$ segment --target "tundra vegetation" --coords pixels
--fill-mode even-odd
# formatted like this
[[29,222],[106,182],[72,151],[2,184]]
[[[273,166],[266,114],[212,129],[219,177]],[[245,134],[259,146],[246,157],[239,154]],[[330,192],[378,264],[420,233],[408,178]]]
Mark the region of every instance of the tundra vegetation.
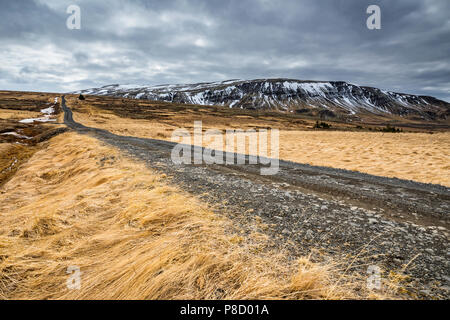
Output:
[[[364,280],[342,272],[336,263],[321,264],[313,262],[306,257],[291,261],[286,253],[272,250],[271,240],[260,231],[265,228],[255,220],[254,233],[245,236],[225,217],[214,213],[200,201],[170,185],[167,177],[151,171],[144,166],[122,155],[115,149],[104,145],[93,138],[73,133],[65,133],[45,142],[40,148],[3,187],[0,196],[0,298],[5,299],[338,299],[362,297],[381,297],[381,293],[373,294],[366,290]],[[70,265],[79,267],[82,273],[80,290],[71,290],[66,287],[67,269]]]
[[[334,261],[332,257],[326,257],[327,264],[312,260],[309,256],[291,259],[288,252],[274,249],[274,240],[264,232],[269,227],[255,217],[247,233],[228,218],[171,183],[170,177],[150,170],[146,166],[89,136],[65,131],[64,125],[40,123],[19,125],[21,119],[34,117],[54,99],[55,95],[47,94],[0,92],[0,133],[14,132],[18,135],[0,135],[0,299],[330,299],[398,297],[397,279],[384,278],[381,291],[369,291],[366,286],[366,276],[348,271],[352,261]],[[321,131],[312,129],[315,119],[295,117],[291,118],[270,113],[229,112],[216,107],[186,106],[132,101],[124,99],[94,98],[87,96],[85,101],[72,96],[70,102],[76,120],[88,126],[104,128],[118,134],[169,139],[171,131],[183,125],[191,133],[194,118],[201,118],[205,128],[280,129],[281,158],[323,165],[341,165],[336,159],[358,171],[367,170],[370,162],[376,169],[376,157],[388,155],[393,159],[377,159],[384,171],[387,162],[400,165],[389,167],[393,175],[403,175],[406,164],[398,161],[403,157],[423,164],[427,158],[437,166],[415,178],[449,184],[439,173],[448,165],[444,159],[444,167],[440,167],[439,154],[448,160],[448,132],[424,133],[402,133],[355,131],[355,124],[332,122],[333,130]],[[82,272],[80,291],[67,288],[67,269],[78,266]],[[63,117],[55,114],[60,123]],[[356,157],[361,157],[359,166]]]

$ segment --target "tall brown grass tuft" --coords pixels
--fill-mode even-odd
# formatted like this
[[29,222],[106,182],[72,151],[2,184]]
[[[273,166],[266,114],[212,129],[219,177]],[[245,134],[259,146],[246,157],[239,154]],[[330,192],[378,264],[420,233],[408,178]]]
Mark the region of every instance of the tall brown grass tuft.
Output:
[[[264,237],[236,240],[230,220],[213,213],[196,199],[167,184],[164,176],[153,173],[140,164],[122,156],[114,149],[103,145],[93,138],[72,133],[67,133],[54,138],[32,157],[2,189],[0,196],[0,299],[289,299],[354,298],[353,284],[344,284],[331,292],[334,277],[332,268],[313,263],[307,258],[291,262],[285,254],[267,249],[269,240]],[[80,290],[69,290],[66,286],[68,266],[79,266],[82,273]]]

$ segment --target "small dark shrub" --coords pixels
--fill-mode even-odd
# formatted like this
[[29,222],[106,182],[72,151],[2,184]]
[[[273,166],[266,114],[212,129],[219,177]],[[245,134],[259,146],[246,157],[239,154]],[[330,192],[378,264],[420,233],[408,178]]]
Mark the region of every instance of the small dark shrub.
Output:
[[402,129],[398,128],[392,127],[388,124],[385,128],[380,129],[380,131],[385,132],[394,133],[398,133],[402,132]]
[[80,100],[85,100],[85,98],[81,93],[78,98]]
[[331,125],[324,122],[322,122],[316,121],[316,123],[313,128],[316,129],[327,129],[331,128]]

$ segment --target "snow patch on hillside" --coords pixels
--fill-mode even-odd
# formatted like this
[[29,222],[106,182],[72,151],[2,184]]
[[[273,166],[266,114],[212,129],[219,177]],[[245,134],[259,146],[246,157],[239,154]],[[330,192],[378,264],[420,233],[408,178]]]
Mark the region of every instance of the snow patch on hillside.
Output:
[[284,79],[247,80],[231,80],[190,84],[153,85],[151,86],[131,84],[123,85],[111,85],[97,88],[78,91],[77,93],[98,95],[108,95],[129,98],[156,100],[171,102],[205,105],[221,105],[233,108],[245,108],[291,110],[296,108],[323,109],[342,111],[343,109],[352,114],[356,114],[361,111],[366,111],[379,114],[398,112],[410,112],[407,110],[420,110],[424,105],[426,108],[433,107],[422,98],[414,95],[401,94],[369,87],[363,87],[352,83],[340,82],[307,81]]

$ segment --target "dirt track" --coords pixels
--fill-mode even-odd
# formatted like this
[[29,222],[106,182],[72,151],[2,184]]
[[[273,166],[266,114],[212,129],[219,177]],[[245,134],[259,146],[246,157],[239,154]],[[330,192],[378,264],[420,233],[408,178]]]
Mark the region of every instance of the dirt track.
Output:
[[[172,177],[173,181],[187,191],[199,196],[220,211],[230,216],[248,233],[257,215],[265,223],[271,226],[266,232],[277,241],[279,247],[290,251],[293,257],[310,253],[311,249],[321,249],[335,257],[353,255],[358,257],[354,265],[365,264],[357,269],[361,272],[369,265],[378,265],[388,272],[400,272],[403,266],[410,263],[405,272],[411,279],[406,289],[419,297],[449,298],[450,278],[448,274],[449,266],[450,247],[448,239],[450,203],[450,189],[442,186],[422,184],[410,181],[379,177],[343,170],[311,166],[281,161],[278,174],[271,176],[261,176],[259,165],[175,165],[171,160],[170,155],[175,143],[157,140],[119,136],[104,130],[86,127],[73,121],[72,114],[62,99],[62,106],[65,113],[64,120],[67,126],[81,133],[89,134],[120,149],[130,155],[146,162],[148,166]],[[203,151],[199,148],[193,148],[193,153]]]

